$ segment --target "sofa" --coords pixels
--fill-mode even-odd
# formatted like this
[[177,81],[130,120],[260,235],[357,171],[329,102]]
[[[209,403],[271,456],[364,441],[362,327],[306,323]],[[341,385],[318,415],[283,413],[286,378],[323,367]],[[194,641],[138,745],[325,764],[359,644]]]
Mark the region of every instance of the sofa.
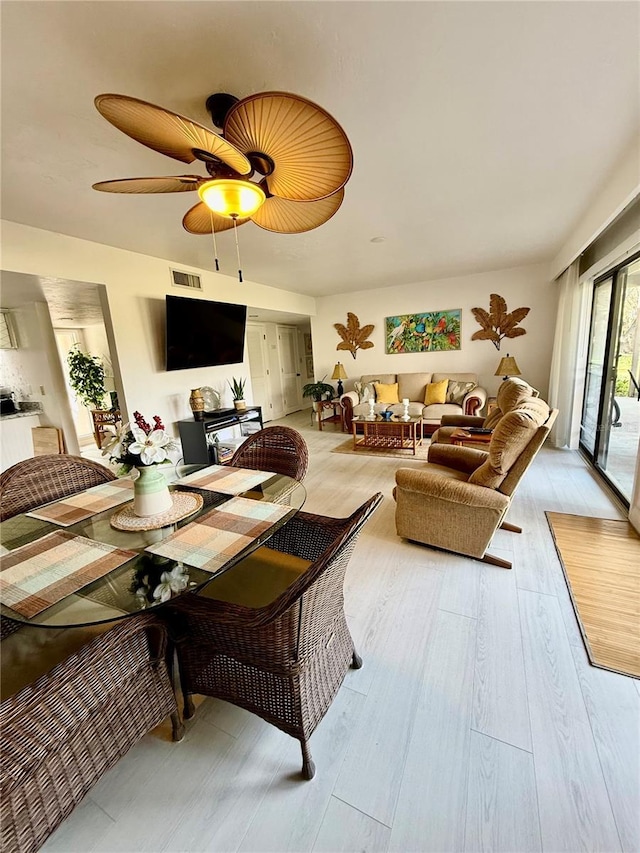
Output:
[[[476,415],[485,406],[487,395],[486,390],[478,385],[478,378],[476,373],[441,373],[415,372],[411,373],[385,374],[381,373],[362,376],[360,381],[355,383],[355,390],[347,392],[340,398],[342,408],[344,429],[350,433],[354,416],[363,417],[370,413],[370,398],[374,395],[374,410],[376,414],[389,410],[398,416],[404,413],[403,399],[409,399],[409,415],[421,416],[423,421],[423,432],[430,435],[440,426],[441,418],[446,415]],[[376,385],[393,386],[397,383],[397,402],[383,402],[389,392],[382,397],[376,390]],[[439,401],[426,403],[428,386],[439,386],[429,388],[430,395]],[[444,388],[444,399],[441,392]]]

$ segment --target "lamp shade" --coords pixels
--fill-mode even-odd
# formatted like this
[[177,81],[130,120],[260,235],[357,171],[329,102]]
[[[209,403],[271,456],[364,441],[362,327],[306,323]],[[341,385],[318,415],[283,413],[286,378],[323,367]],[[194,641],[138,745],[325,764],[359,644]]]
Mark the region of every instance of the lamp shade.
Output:
[[494,375],[498,376],[501,375],[506,379],[510,376],[517,376],[522,375],[514,357],[512,357],[507,353],[506,357],[502,358]]
[[347,378],[346,372],[342,364],[339,361],[335,366],[332,374],[331,379],[336,380],[343,380]]
[[341,397],[343,393],[343,387],[342,380],[347,378],[346,372],[342,364],[339,361],[335,366],[331,378],[337,380],[338,380],[337,387],[337,393],[338,397]]
[[240,218],[247,217],[256,212],[266,199],[264,191],[256,184],[252,182],[234,179],[217,179],[206,182],[198,189],[198,193],[205,205],[218,215],[232,218]]

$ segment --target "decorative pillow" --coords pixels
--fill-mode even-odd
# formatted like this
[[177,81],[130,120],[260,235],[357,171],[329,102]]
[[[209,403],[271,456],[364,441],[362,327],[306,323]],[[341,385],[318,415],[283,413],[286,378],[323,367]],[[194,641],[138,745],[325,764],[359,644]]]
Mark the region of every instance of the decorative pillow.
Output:
[[451,380],[449,380],[446,395],[446,402],[462,406],[464,399],[468,393],[478,386],[476,382],[466,382]]
[[427,383],[424,404],[428,406],[434,404],[444,404],[446,400],[447,391],[449,380],[446,379],[439,382],[431,383]]
[[376,401],[381,404],[399,404],[398,391],[398,384],[397,382],[393,384],[389,384],[375,383]]
[[371,382],[364,384],[360,381],[356,381],[354,384],[355,389],[359,397],[359,403],[368,403],[371,398],[375,401],[376,397],[374,383]]

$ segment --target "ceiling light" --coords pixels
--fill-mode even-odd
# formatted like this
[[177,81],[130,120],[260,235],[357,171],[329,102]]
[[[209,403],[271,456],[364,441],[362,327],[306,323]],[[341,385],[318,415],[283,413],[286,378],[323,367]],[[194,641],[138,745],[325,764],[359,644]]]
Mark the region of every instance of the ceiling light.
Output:
[[385,242],[386,238],[382,236],[378,236],[370,239],[371,244],[372,243],[376,243],[376,244]]
[[248,181],[233,179],[217,179],[206,182],[197,190],[201,199],[211,211],[219,215],[234,219],[247,217],[256,212],[266,199],[264,191],[255,183]]
[[238,273],[239,281],[243,282],[237,233],[237,219],[245,218],[256,212],[267,199],[263,189],[253,182],[236,179],[215,179],[202,184],[198,189],[198,193],[202,201],[210,211],[211,223],[211,231],[213,238],[216,271],[219,267],[215,237],[215,228],[212,214],[214,213],[233,220],[234,232],[238,262]]

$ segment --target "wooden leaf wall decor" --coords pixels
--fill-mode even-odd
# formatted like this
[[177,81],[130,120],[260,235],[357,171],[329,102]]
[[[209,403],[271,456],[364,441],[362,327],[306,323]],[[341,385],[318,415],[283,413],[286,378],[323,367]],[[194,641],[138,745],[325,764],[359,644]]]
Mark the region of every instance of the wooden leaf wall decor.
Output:
[[527,307],[520,307],[509,313],[505,299],[497,294],[490,294],[490,313],[481,308],[473,308],[472,313],[482,329],[472,335],[472,340],[490,340],[499,351],[502,338],[515,338],[526,334],[526,330],[518,325],[527,315],[531,309]]
[[358,317],[354,314],[348,311],[347,316],[347,326],[340,323],[333,324],[335,328],[342,339],[335,349],[339,350],[347,350],[351,352],[353,358],[355,359],[358,348],[367,349],[371,348],[375,345],[367,339],[374,330],[374,325],[371,324],[360,327],[360,323]]

